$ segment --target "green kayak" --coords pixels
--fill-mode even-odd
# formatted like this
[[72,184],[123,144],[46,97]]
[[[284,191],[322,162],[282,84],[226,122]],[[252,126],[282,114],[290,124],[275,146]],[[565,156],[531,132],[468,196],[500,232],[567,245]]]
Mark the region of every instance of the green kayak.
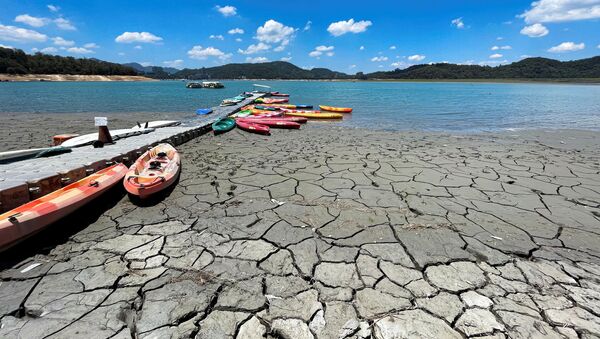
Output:
[[235,120],[231,118],[224,118],[220,120],[219,120],[212,124],[212,128],[215,134],[219,134],[227,132],[231,130],[235,127]]

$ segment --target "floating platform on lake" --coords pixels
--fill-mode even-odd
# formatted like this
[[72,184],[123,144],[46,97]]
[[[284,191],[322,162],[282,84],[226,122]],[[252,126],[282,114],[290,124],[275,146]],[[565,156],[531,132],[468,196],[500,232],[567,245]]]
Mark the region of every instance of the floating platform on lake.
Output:
[[256,94],[235,105],[224,107],[214,107],[212,114],[199,116],[190,112],[190,120],[185,120],[178,126],[159,128],[152,133],[134,136],[119,140],[114,144],[99,148],[89,146],[73,148],[72,152],[46,158],[38,158],[19,161],[6,164],[0,164],[0,214],[68,185],[112,164],[119,162],[129,165],[148,149],[160,143],[167,142],[177,146],[197,137],[209,131],[213,122],[237,112],[242,107],[251,103],[265,94]]

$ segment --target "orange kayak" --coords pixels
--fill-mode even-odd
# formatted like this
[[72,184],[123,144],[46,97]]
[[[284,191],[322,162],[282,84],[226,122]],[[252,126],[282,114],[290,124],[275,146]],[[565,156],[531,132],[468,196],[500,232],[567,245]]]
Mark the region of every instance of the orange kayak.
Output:
[[120,164],[115,164],[69,185],[0,215],[0,252],[5,250],[71,213],[93,200],[122,180],[127,170],[127,166]]
[[352,108],[339,107],[335,107],[331,106],[320,105],[319,108],[324,111],[336,112],[341,113],[348,113],[352,112]]
[[180,157],[176,149],[169,144],[164,143],[158,145],[141,155],[129,169],[123,181],[126,190],[132,195],[144,199],[169,187],[175,182],[180,173]]
[[324,113],[311,111],[297,112],[292,112],[286,111],[283,113],[287,116],[302,117],[313,119],[342,119],[344,115],[337,113]]

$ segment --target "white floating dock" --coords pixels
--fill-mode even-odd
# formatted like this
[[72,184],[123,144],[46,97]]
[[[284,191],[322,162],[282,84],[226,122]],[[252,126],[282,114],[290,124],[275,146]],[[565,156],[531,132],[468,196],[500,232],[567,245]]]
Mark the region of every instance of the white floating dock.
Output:
[[251,103],[257,98],[264,96],[264,94],[256,94],[252,97],[248,98],[237,105],[213,108],[213,113],[206,115],[199,115],[183,122],[178,126],[159,128],[150,133],[118,140],[115,144],[107,145],[102,148],[95,148],[88,146],[73,148],[72,152],[45,158],[28,159],[7,164],[0,164],[0,213],[5,212],[67,185],[116,162],[121,162],[129,165],[150,147],[163,142],[168,142],[176,146],[195,138],[211,130],[211,124],[238,111],[242,107]]

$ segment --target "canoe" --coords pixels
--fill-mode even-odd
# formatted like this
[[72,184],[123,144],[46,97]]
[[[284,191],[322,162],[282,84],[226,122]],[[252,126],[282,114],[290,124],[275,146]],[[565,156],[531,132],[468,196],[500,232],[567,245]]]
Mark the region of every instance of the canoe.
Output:
[[291,95],[287,94],[286,94],[278,92],[271,92],[270,94],[271,96],[280,97],[288,97]]
[[317,110],[306,110],[288,109],[282,109],[282,110],[285,114],[286,112],[293,113],[321,113],[321,111]]
[[344,115],[337,113],[326,113],[304,112],[285,112],[283,113],[287,116],[291,116],[302,117],[313,119],[342,119]]
[[150,121],[134,126],[130,129],[134,129],[153,128],[157,128],[168,127],[178,125],[181,123],[179,121],[171,120],[160,120],[158,121]]
[[246,117],[251,116],[251,114],[250,110],[243,110],[245,111],[240,111],[231,115],[231,117],[235,118],[240,117]]
[[276,111],[280,109],[276,107],[275,107],[259,105],[254,105],[254,109],[264,110],[271,111]]
[[245,122],[250,123],[254,123],[267,126],[274,128],[299,129],[300,128],[300,124],[296,122],[278,119],[265,118],[261,119],[247,119],[241,118],[236,120],[237,121]]
[[227,132],[231,130],[235,127],[235,120],[234,120],[230,118],[224,118],[219,120],[212,124],[212,128],[215,134],[221,134]]
[[263,125],[252,122],[245,121],[237,119],[236,123],[239,128],[248,132],[259,134],[268,135],[270,134],[270,130],[268,126]]
[[282,116],[257,115],[253,115],[251,116],[243,117],[241,118],[248,119],[267,119],[274,120],[289,121],[296,122],[302,124],[306,123],[309,119],[302,117]]
[[202,109],[197,109],[196,112],[197,115],[204,115],[212,113],[214,111],[210,108],[200,108]]
[[323,105],[319,105],[319,108],[324,111],[336,112],[341,113],[348,113],[352,112],[352,108],[339,107],[327,106]]
[[72,150],[68,147],[58,146],[51,146],[53,147],[38,148],[19,150],[0,152],[0,163],[5,163],[17,161],[22,160],[29,158],[43,156],[49,156],[69,152]]
[[156,146],[142,154],[130,167],[123,181],[126,191],[132,195],[143,199],[164,190],[174,184],[180,173],[180,156],[175,148],[169,144],[164,143]]
[[[91,133],[87,134],[67,140],[61,144],[61,146],[70,147],[79,147],[92,144],[94,141],[98,140],[98,133]],[[155,130],[154,128],[139,128],[135,129],[121,129],[110,131],[113,140],[117,140],[123,138],[131,136],[149,133]]]
[[273,99],[269,98],[259,98],[254,100],[255,103],[271,104],[286,103],[290,100],[286,98]]
[[0,215],[0,252],[5,250],[78,209],[96,198],[113,186],[121,181],[127,171],[127,167],[122,164],[115,164],[80,180]]
[[263,106],[270,107],[290,109],[312,109],[313,107],[312,105],[298,104],[263,104]]
[[261,115],[265,114],[274,115],[280,115],[283,113],[276,111],[265,110],[255,109],[250,110],[250,111],[252,115]]

